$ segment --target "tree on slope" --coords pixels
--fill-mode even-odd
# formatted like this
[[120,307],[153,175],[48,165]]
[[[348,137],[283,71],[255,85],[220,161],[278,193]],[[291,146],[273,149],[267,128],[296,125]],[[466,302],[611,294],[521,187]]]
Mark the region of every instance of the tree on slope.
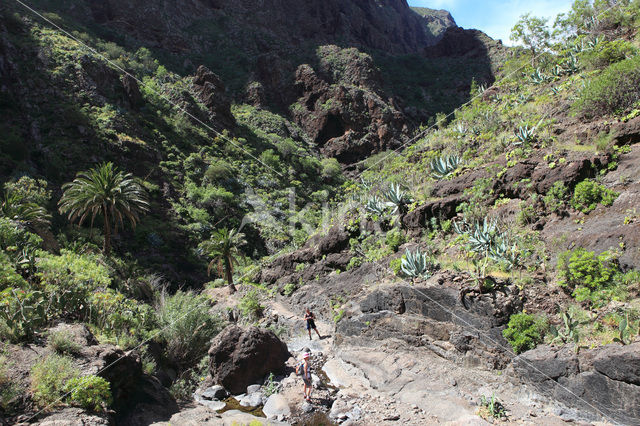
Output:
[[532,64],[534,64],[536,56],[550,46],[551,38],[551,34],[548,25],[548,19],[533,16],[528,13],[521,16],[520,19],[512,29],[510,39],[514,41],[521,41],[526,48],[530,49],[532,56]]
[[201,244],[202,251],[212,259],[209,264],[208,274],[215,265],[219,275],[224,277],[227,282],[231,293],[236,291],[233,281],[233,276],[234,264],[237,264],[241,254],[239,248],[246,243],[244,234],[235,229],[230,231],[226,227],[213,232],[210,239]]
[[104,223],[104,241],[103,252],[108,255],[111,249],[111,238],[112,232],[117,232],[119,226],[123,227],[126,218],[134,228],[142,214],[150,210],[144,189],[134,180],[132,175],[118,170],[110,161],[84,172],[79,173],[72,182],[65,184],[62,188],[64,192],[59,204],[60,212],[68,215],[69,220],[73,222],[77,221],[81,225],[90,216],[92,227],[96,217],[101,215]]

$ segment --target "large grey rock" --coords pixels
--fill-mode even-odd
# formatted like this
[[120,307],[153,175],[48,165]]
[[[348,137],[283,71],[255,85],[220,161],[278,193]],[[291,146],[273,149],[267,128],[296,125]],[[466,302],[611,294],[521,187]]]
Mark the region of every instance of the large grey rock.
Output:
[[262,405],[262,400],[263,394],[259,392],[254,392],[254,393],[247,395],[239,401],[240,405],[244,407],[257,407],[261,405]]
[[594,418],[602,418],[613,423],[632,424],[640,424],[640,342],[625,346],[614,344],[591,350],[584,350],[576,355],[571,347],[556,347],[542,346],[522,354],[515,358],[512,363],[515,372],[523,381],[532,383],[542,392],[574,409],[578,409],[581,414],[589,413]]
[[215,412],[205,407],[202,406],[194,408],[188,409],[172,416],[168,422],[153,423],[151,426],[220,426],[243,425],[248,425],[257,422],[265,426],[285,426],[288,424],[272,420],[268,420],[235,410],[231,410],[221,414]]
[[255,384],[247,387],[247,394],[251,394],[260,391],[261,387],[261,385]]
[[102,425],[106,426],[113,423],[109,421],[109,417],[105,415],[100,415],[92,413],[88,413],[81,409],[77,408],[66,408],[61,411],[57,412],[46,417],[39,421],[37,425],[46,426],[78,426],[93,425],[98,426]]
[[287,400],[280,394],[272,394],[267,400],[262,410],[266,417],[269,419],[279,418],[281,415],[286,417],[291,415],[291,411]]
[[278,372],[284,369],[285,363],[290,356],[286,346],[272,331],[259,329],[254,327],[245,330],[237,326],[229,326],[215,338],[209,351],[210,360],[209,367],[211,376],[214,382],[223,386],[234,394],[244,393],[248,386],[263,379],[265,375],[271,372]]
[[640,386],[640,343],[633,344],[621,347],[616,345],[612,345],[606,346],[601,350],[597,354],[593,361],[594,369],[612,379]]
[[222,400],[228,397],[228,392],[224,388],[224,387],[219,385],[215,385],[207,388],[198,394],[204,399],[209,400]]

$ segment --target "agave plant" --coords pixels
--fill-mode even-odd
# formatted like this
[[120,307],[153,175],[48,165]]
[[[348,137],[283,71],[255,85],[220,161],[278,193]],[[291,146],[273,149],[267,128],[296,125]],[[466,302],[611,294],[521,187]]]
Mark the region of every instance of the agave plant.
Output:
[[408,249],[402,259],[401,269],[405,274],[413,279],[422,277],[423,278],[428,278],[432,275],[429,269],[429,264],[426,253],[423,253],[419,247],[413,252]]
[[496,219],[489,219],[485,217],[482,222],[477,221],[471,226],[468,234],[469,244],[471,251],[481,254],[488,254],[492,248],[496,246],[498,241],[502,238],[503,234],[499,231]]
[[519,128],[516,132],[516,136],[520,144],[527,144],[535,140],[535,127],[530,129],[528,125],[523,126],[519,126]]
[[554,77],[560,77],[564,74],[565,70],[563,69],[561,65],[557,64],[552,68],[551,72]]
[[604,38],[599,36],[595,36],[594,38],[590,39],[587,41],[587,45],[589,49],[593,49],[597,48],[600,43],[604,40]]
[[505,262],[508,271],[521,265],[522,259],[520,251],[515,243],[511,244],[506,238],[502,238],[490,247],[489,252],[489,257],[498,262]]
[[572,54],[571,54],[568,59],[564,62],[564,69],[566,74],[571,75],[577,73],[579,70],[579,62],[576,56]]
[[394,184],[392,183],[387,191],[384,192],[384,196],[388,201],[387,205],[394,207],[393,213],[400,212],[398,213],[402,214],[406,213],[407,206],[414,200],[403,190],[399,184]]
[[366,179],[363,177],[361,177],[360,182],[361,187],[367,192],[368,192],[372,189],[373,185],[373,181]]
[[529,75],[529,78],[532,83],[537,84],[541,84],[546,82],[548,78],[540,69],[541,68],[537,68],[534,72]]
[[461,157],[454,155],[449,155],[443,156],[433,159],[430,163],[430,167],[432,172],[432,177],[439,179],[445,178],[451,175],[461,165],[462,161]]
[[388,205],[375,195],[369,199],[365,207],[366,211],[382,216],[387,209]]
[[454,131],[458,134],[458,138],[462,137],[466,135],[468,130],[467,124],[464,122],[460,121],[459,120],[454,127]]

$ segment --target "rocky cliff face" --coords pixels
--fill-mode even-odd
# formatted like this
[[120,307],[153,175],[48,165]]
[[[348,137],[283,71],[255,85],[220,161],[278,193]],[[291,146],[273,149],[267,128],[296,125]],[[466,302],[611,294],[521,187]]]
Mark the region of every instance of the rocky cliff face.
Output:
[[391,53],[403,53],[416,52],[425,46],[436,43],[439,34],[431,30],[429,24],[444,28],[455,24],[449,16],[438,14],[419,15],[408,7],[406,0],[381,1],[377,0],[354,1],[350,0],[317,0],[301,2],[294,0],[175,0],[130,2],[121,0],[96,1],[86,0],[84,4],[75,8],[77,12],[88,14],[98,23],[113,26],[142,40],[155,42],[158,47],[168,47],[174,50],[194,49],[203,51],[216,47],[200,42],[199,38],[188,36],[195,25],[220,24],[228,37],[243,39],[247,37],[241,33],[242,27],[249,26],[261,34],[245,47],[271,50],[278,47],[270,42],[274,39],[292,46],[309,43],[326,44],[340,40],[345,44],[381,50]]
[[[41,10],[54,12],[85,24],[93,31],[131,49],[145,46],[171,58],[171,67],[184,75],[192,75],[201,64],[220,76],[219,85],[224,85],[234,100],[289,115],[307,134],[324,155],[338,158],[342,163],[351,164],[378,152],[399,147],[413,127],[439,112],[448,111],[468,97],[471,79],[488,83],[494,79],[489,65],[487,41],[473,34],[463,33],[463,48],[474,50],[473,64],[454,64],[448,59],[462,55],[448,29],[457,28],[449,12],[428,9],[412,10],[405,0],[330,0],[326,1],[264,0],[174,0],[129,2],[124,0],[86,1],[72,4],[47,0],[38,5]],[[223,127],[233,128],[233,120],[224,120]],[[444,83],[438,75],[456,76]],[[219,119],[225,114],[213,114]]]

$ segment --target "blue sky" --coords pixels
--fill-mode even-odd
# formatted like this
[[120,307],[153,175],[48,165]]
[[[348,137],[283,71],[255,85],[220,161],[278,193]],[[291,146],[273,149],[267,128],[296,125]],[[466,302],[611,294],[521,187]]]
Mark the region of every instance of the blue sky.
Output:
[[470,29],[474,28],[482,30],[494,39],[502,39],[505,44],[514,44],[509,40],[510,30],[522,14],[531,12],[535,15],[550,18],[552,23],[558,13],[567,12],[571,7],[573,0],[482,0],[407,0],[410,6],[428,7],[436,9],[444,9],[449,10],[459,26]]

